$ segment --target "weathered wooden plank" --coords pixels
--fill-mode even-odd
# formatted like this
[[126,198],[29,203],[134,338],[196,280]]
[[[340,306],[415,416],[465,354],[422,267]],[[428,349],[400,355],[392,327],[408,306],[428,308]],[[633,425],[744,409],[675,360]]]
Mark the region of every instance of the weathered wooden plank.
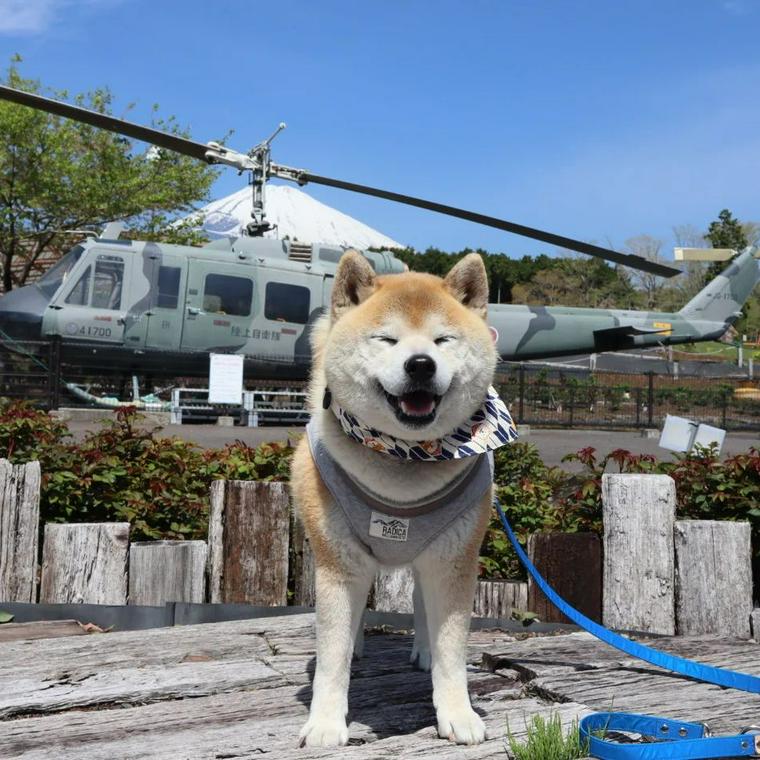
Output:
[[[337,750],[297,748],[297,734],[307,714],[310,692],[301,687],[285,685],[198,697],[191,700],[175,700],[116,710],[70,711],[64,714],[18,719],[3,723],[3,750],[28,757],[59,758],[72,749],[96,757],[216,758],[221,757],[257,757],[264,753],[279,758],[334,758]],[[350,694],[351,722],[348,727],[353,741],[362,743],[339,750],[361,758],[407,757],[418,758],[437,756],[454,759],[462,757],[463,749],[436,737],[429,677],[411,670],[407,664],[407,672],[392,679],[356,680]],[[475,674],[470,677],[473,705],[483,716],[489,732],[489,742],[466,750],[467,758],[502,758],[506,719],[516,735],[524,735],[526,719],[535,714],[548,715],[554,708],[535,699],[519,699],[512,683],[491,674]],[[566,724],[585,711],[580,705],[556,706]]]
[[760,608],[753,608],[750,618],[750,622],[752,633],[752,637],[756,642],[760,640]]
[[129,574],[129,603],[144,605],[163,605],[167,602],[201,603],[205,601],[205,577],[207,557],[207,544],[203,541],[157,541],[153,542],[135,542],[130,545]]
[[114,632],[104,635],[93,635],[85,639],[53,639],[34,643],[20,642],[0,643],[0,658],[5,669],[0,669],[0,706],[5,695],[13,693],[14,681],[11,672],[44,681],[54,676],[64,663],[68,672],[85,673],[132,667],[159,670],[188,656],[202,655],[217,660],[244,660],[271,652],[272,648],[283,654],[297,654],[310,658],[314,656],[314,615],[309,614],[184,626],[137,631]]
[[[184,759],[193,760],[211,758],[258,758],[268,754],[281,760],[308,760],[339,757],[358,758],[427,758],[491,760],[505,758],[503,742],[506,719],[516,736],[525,736],[525,722],[535,715],[558,713],[566,727],[575,718],[587,712],[581,705],[571,704],[552,706],[535,699],[509,700],[496,699],[475,700],[475,706],[483,714],[490,740],[477,747],[463,748],[438,738],[432,725],[432,710],[428,705],[416,703],[393,706],[389,709],[381,705],[370,706],[355,714],[353,709],[349,732],[354,744],[339,750],[297,748],[297,734],[307,714],[307,707],[287,689],[245,694],[230,694],[164,703],[118,710],[74,712],[59,716],[26,718],[8,723],[2,740],[6,756],[57,760],[79,751],[91,757]],[[298,711],[273,715],[267,708],[277,703],[297,706]]]
[[[336,757],[335,749],[297,749],[295,737],[308,711],[313,653],[313,615],[293,616],[77,638],[0,644],[0,704],[13,719],[0,722],[3,756],[48,759],[72,756],[185,758],[258,757],[265,753],[278,758],[308,760]],[[339,752],[350,760],[362,758],[503,758],[506,723],[515,734],[523,735],[530,715],[559,712],[566,723],[592,709],[620,709],[708,720],[719,732],[735,732],[760,710],[760,698],[678,679],[631,659],[582,633],[520,640],[491,631],[471,633],[468,659],[489,644],[494,652],[484,660],[495,673],[471,668],[467,678],[475,707],[484,716],[490,740],[476,748],[462,748],[436,738],[429,675],[413,671],[406,662],[411,636],[369,635],[365,647],[365,659],[352,665],[350,736],[355,743]],[[760,673],[756,644],[739,640],[688,639],[657,639],[658,648],[715,664]],[[523,685],[536,698],[520,699]],[[85,711],[66,709],[77,704],[91,706]],[[26,719],[20,714],[52,711]]]
[[75,620],[51,620],[45,621],[18,623],[11,623],[0,625],[0,642],[15,641],[27,641],[48,638],[56,638],[66,636],[88,635],[83,626]]
[[627,669],[602,669],[549,675],[535,679],[531,684],[532,694],[555,701],[569,700],[581,702],[593,710],[604,711],[612,709],[616,711],[660,715],[676,719],[706,722],[715,734],[735,734],[756,719],[760,708],[760,696],[677,678],[661,671],[640,671],[638,667]]
[[411,567],[388,568],[383,569],[376,574],[374,590],[374,609],[387,612],[413,613],[413,597],[414,581]]
[[474,614],[480,617],[509,619],[514,609],[523,612],[529,610],[528,599],[528,588],[527,583],[520,581],[494,580],[480,580],[477,584],[473,608]]
[[41,477],[40,466],[37,461],[15,466],[5,459],[0,459],[0,602],[5,601],[30,603],[36,601],[36,581],[38,546],[40,488]]
[[[528,554],[538,571],[555,591],[566,601],[592,620],[601,622],[602,608],[602,563],[601,542],[594,533],[565,533],[533,533],[528,540]],[[540,620],[546,622],[567,623],[571,622],[552,605],[530,577],[528,583],[528,609],[537,614]]]
[[750,637],[750,616],[752,612],[752,580],[751,528],[749,523],[741,522],[684,520],[675,522],[676,596],[676,619],[679,633],[685,635],[716,634],[746,638]]
[[287,598],[288,556],[290,522],[288,490],[285,483],[252,481],[215,481],[211,488],[211,507],[209,523],[209,594],[211,603],[246,603],[262,605],[285,605]]
[[[183,697],[193,697],[243,689],[273,689],[287,684],[300,689],[307,688],[311,680],[314,651],[313,615],[254,621],[240,621],[235,624],[216,624],[141,632],[111,633],[74,641],[16,642],[0,645],[4,666],[0,674],[0,717],[53,712],[88,706],[145,703]],[[353,664],[354,679],[367,679],[373,688],[357,688],[359,695],[351,698],[360,705],[365,698],[372,701],[380,691],[386,703],[413,698],[427,701],[431,689],[429,675],[411,669],[408,662],[412,636],[368,636],[364,659]],[[472,640],[485,642],[489,637],[479,633]],[[475,651],[470,661],[480,659]]]
[[675,520],[675,484],[669,476],[644,474],[603,475],[602,484],[604,535],[603,620],[605,625],[614,629],[633,630],[672,635],[675,631],[674,598],[674,559],[673,532]]
[[[493,646],[482,655],[483,666],[494,671],[515,670],[527,681],[548,677],[572,678],[572,674],[592,670],[617,670],[620,688],[625,688],[630,672],[644,672],[662,675],[665,671],[633,658],[603,643],[586,633],[573,633],[560,636],[538,637],[512,643],[505,647]],[[760,676],[760,662],[757,656],[757,644],[737,639],[717,639],[698,637],[658,638],[653,641],[637,638],[662,651],[715,666]],[[673,675],[667,675],[675,685],[684,683],[684,679]],[[736,698],[743,697],[737,692],[729,692]],[[657,706],[656,701],[648,712]],[[707,688],[718,690],[719,686]]]
[[291,534],[291,548],[293,555],[292,568],[294,591],[294,604],[300,606],[315,607],[315,558],[301,522],[294,515]]
[[129,523],[57,524],[49,523],[45,525],[40,593],[40,602],[56,603],[126,604],[127,598]]

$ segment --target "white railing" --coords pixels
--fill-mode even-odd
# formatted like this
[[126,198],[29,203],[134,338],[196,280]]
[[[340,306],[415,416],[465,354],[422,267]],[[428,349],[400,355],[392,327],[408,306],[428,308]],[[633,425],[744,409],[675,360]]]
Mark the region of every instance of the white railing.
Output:
[[241,426],[258,427],[261,422],[285,421],[292,422],[306,419],[306,392],[285,390],[271,391],[264,390],[242,391],[241,404],[212,404],[208,399],[209,388],[174,388],[172,392],[171,409],[171,424],[181,424],[188,416],[211,415],[222,413],[233,413],[239,416]]

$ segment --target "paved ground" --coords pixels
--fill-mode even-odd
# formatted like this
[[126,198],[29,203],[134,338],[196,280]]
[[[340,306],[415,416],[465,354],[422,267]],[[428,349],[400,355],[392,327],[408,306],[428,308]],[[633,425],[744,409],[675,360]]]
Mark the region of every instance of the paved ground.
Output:
[[[643,438],[640,432],[601,431],[597,430],[533,429],[528,437],[524,439],[536,444],[546,464],[559,465],[563,456],[587,446],[592,446],[602,453],[607,453],[617,448],[624,448],[636,453],[650,453],[660,458],[668,456],[668,452],[658,447],[658,439]],[[193,425],[166,425],[163,430],[165,435],[175,435],[195,442],[204,448],[221,447],[226,443],[238,439],[254,445],[262,442],[292,440],[304,431],[300,426],[248,428],[238,427],[231,428],[197,424]],[[737,433],[727,434],[723,452],[728,455],[745,451],[752,445],[760,447],[760,436],[756,433]],[[68,424],[76,438],[80,438],[85,432],[97,428],[97,423],[71,420]],[[569,469],[571,465],[564,465]]]

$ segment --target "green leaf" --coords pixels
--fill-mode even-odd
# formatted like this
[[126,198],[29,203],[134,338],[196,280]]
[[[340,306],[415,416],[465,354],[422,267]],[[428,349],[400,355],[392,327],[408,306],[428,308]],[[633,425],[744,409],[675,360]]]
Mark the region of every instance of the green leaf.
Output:
[[10,613],[0,610],[0,624],[7,623],[13,621],[14,615]]

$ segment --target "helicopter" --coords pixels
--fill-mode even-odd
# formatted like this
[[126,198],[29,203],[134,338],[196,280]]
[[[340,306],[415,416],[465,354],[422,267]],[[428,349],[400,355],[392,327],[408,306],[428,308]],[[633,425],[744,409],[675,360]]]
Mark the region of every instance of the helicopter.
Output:
[[[315,174],[272,162],[270,145],[285,126],[244,154],[215,142],[204,144],[77,106],[1,85],[0,98],[80,121],[213,164],[227,165],[248,174],[252,193],[251,221],[240,237],[223,238],[198,247],[122,239],[122,225],[112,224],[73,247],[36,282],[0,296],[0,337],[12,342],[57,338],[68,363],[107,365],[115,372],[201,375],[208,372],[209,353],[244,354],[247,374],[258,379],[306,379],[310,365],[309,331],[329,304],[333,278],[344,249],[338,246],[263,237],[273,227],[266,219],[265,196],[267,180],[277,178],[302,184],[315,183],[378,197],[482,224],[664,277],[680,274],[680,270],[657,262],[478,213],[406,195]],[[755,249],[746,249],[677,313],[511,304],[489,304],[488,319],[501,360],[525,360],[716,340],[735,322],[760,277]],[[400,273],[407,267],[390,251],[361,251],[378,274]]]

